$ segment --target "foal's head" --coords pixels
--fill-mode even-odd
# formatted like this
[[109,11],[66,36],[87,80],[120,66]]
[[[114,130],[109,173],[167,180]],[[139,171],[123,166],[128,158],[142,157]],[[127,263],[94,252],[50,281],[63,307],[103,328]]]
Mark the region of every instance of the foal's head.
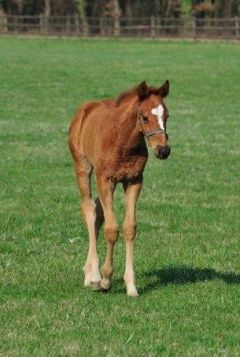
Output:
[[170,154],[170,147],[168,143],[168,136],[166,132],[166,123],[169,115],[168,110],[163,100],[168,94],[169,90],[169,82],[167,81],[159,88],[152,87],[148,87],[144,80],[137,88],[137,92],[139,101],[138,114],[138,118],[140,122],[140,129],[145,137],[146,137],[150,146],[154,151],[157,158],[162,159],[167,159]]

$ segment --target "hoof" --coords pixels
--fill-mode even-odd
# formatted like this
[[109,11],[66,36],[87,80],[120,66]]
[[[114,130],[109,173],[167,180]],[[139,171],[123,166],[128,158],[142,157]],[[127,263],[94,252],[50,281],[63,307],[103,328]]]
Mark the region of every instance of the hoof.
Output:
[[89,281],[84,281],[84,287],[89,288],[91,288],[91,282]]
[[101,290],[100,283],[101,282],[91,282],[90,288],[91,286],[92,290],[97,291]]
[[132,288],[127,289],[127,295],[133,297],[138,297],[139,296],[136,288],[134,287],[130,287]]
[[91,282],[90,277],[85,277],[84,282],[84,287],[90,288],[91,286]]
[[100,286],[103,291],[108,291],[110,289],[111,283],[109,279],[102,279],[100,283]]

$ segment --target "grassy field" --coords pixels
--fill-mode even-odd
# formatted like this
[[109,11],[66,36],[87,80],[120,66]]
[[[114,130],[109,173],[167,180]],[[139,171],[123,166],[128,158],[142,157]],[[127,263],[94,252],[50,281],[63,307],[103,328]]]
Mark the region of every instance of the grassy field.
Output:
[[[239,306],[240,290],[240,225],[239,220],[240,206],[239,83],[240,49],[239,44],[135,41],[95,41],[0,38],[0,99],[0,177],[1,181],[0,200],[0,275],[1,279],[0,356],[226,356],[240,356]],[[126,296],[122,278],[124,270],[124,243],[121,235],[115,250],[115,268],[112,290],[106,294],[84,289],[82,269],[87,251],[87,234],[79,215],[79,197],[70,155],[67,146],[67,132],[69,121],[76,107],[86,99],[114,96],[146,79],[151,84],[158,85],[168,78],[171,84],[171,93],[167,100],[170,115],[168,130],[171,139],[172,155],[166,162],[160,162],[151,155],[145,171],[145,183],[138,205],[138,233],[135,252],[135,265],[140,296],[137,300]],[[123,219],[122,189],[116,191],[116,207],[120,224]],[[102,261],[105,253],[105,242],[101,235],[99,250]]]

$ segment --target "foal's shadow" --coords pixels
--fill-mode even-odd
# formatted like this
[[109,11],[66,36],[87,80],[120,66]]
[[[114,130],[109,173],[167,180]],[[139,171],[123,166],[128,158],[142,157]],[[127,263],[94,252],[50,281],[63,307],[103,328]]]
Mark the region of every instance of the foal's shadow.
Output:
[[142,276],[145,278],[149,278],[151,282],[146,284],[144,288],[139,289],[142,294],[146,293],[152,290],[155,290],[162,286],[165,286],[169,284],[181,285],[191,283],[195,283],[205,281],[209,281],[217,279],[223,280],[226,284],[240,284],[240,275],[232,272],[226,273],[219,272],[213,269],[207,268],[202,269],[184,266],[176,267],[167,267],[158,270],[154,270],[147,272]]

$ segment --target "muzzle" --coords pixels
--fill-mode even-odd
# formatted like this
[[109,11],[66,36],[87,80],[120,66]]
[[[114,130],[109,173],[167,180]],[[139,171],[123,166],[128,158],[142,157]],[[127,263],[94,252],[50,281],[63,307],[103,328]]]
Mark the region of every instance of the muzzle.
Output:
[[155,155],[158,159],[167,159],[170,154],[171,150],[169,145],[163,146],[158,145],[155,149],[154,151]]

